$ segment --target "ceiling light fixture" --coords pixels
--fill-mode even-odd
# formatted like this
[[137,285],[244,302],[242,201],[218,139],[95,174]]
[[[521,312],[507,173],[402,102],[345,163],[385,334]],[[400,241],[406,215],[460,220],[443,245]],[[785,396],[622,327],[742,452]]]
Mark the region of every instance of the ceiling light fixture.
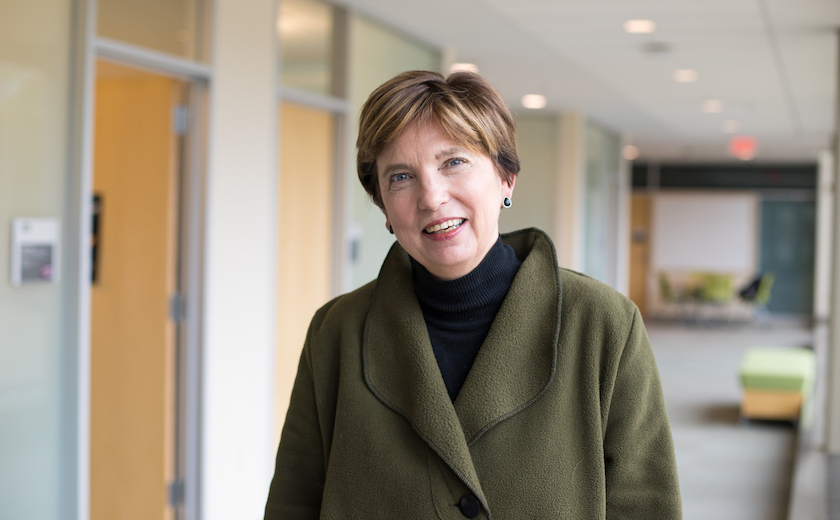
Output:
[[635,160],[640,156],[640,152],[637,146],[631,145],[625,145],[622,150],[622,154],[623,158],[629,161]]
[[699,78],[699,74],[697,70],[691,69],[676,69],[673,74],[673,78],[676,82],[687,83],[696,82]]
[[716,99],[708,99],[703,102],[702,108],[704,112],[709,113],[719,113],[723,111],[723,101]]
[[656,25],[654,21],[647,19],[631,19],[624,22],[623,27],[626,32],[633,34],[646,34],[653,33],[656,29]]
[[724,133],[728,133],[733,134],[739,132],[741,128],[740,122],[735,120],[726,120],[722,122],[721,127]]
[[448,72],[451,74],[457,72],[469,72],[477,74],[479,73],[479,69],[477,65],[472,63],[454,63],[449,67]]
[[521,99],[521,103],[523,107],[530,109],[540,109],[545,108],[547,104],[547,100],[545,96],[537,94],[526,94]]

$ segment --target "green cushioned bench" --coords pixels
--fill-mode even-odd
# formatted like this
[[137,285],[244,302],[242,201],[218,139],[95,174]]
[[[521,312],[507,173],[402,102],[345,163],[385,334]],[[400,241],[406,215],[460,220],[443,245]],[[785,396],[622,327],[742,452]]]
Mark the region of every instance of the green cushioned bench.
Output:
[[740,367],[740,378],[744,393],[741,405],[741,415],[748,418],[790,420],[798,420],[803,402],[810,393],[813,383],[815,371],[814,351],[802,348],[763,348],[755,347],[747,350]]

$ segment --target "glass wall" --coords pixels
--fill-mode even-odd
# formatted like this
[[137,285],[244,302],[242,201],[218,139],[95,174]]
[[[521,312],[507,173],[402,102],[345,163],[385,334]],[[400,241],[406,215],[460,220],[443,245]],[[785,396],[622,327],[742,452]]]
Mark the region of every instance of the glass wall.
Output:
[[[11,234],[14,218],[43,218],[63,228],[66,237],[72,224],[67,221],[68,147],[71,28],[71,9],[75,3],[68,0],[33,0],[25,1],[0,1],[0,113],[0,286],[0,494],[0,517],[32,520],[74,518],[75,414],[72,387],[76,371],[68,349],[63,348],[63,339],[72,335],[63,315],[63,303],[73,277],[59,271],[62,243],[53,248],[52,261],[43,263],[35,279],[15,286],[10,283]],[[74,264],[65,258],[64,265]]]
[[97,35],[195,60],[209,61],[207,54],[206,13],[204,0],[99,0],[97,6],[98,12]]
[[314,0],[284,0],[280,5],[277,27],[281,41],[281,81],[282,85],[325,95],[336,95],[334,84],[336,80],[334,70],[334,41],[335,9],[330,5]]
[[584,272],[588,275],[610,285],[615,285],[617,244],[619,168],[620,162],[620,140],[618,135],[610,132],[599,125],[589,122],[587,126],[586,141],[586,165],[584,253]]

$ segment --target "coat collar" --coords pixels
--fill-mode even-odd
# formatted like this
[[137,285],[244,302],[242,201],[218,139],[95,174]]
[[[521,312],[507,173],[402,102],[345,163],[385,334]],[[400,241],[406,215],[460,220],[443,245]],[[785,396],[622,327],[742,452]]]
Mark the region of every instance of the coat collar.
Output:
[[554,377],[560,321],[561,288],[554,246],[543,232],[533,229],[503,235],[502,240],[513,247],[522,264],[454,404],[449,398],[432,349],[421,309],[414,293],[409,257],[397,243],[392,247],[380,271],[371,308],[366,322],[363,349],[365,380],[370,389],[382,402],[407,419],[415,430],[443,459],[476,494],[487,508],[468,447],[495,425],[525,409],[544,393]]

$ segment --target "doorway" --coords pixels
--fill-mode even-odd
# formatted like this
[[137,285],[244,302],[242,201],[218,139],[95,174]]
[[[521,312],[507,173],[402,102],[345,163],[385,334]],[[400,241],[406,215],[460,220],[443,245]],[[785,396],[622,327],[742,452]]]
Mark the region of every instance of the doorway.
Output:
[[332,290],[334,182],[335,117],[331,112],[283,101],[280,105],[280,137],[278,289],[276,388],[276,419],[275,436],[277,441],[285,418],[301,351],[309,324],[315,311],[330,298]]
[[651,196],[646,192],[636,191],[631,194],[631,222],[629,284],[629,297],[638,307],[643,316],[647,315],[649,269],[651,253]]
[[179,246],[181,182],[185,136],[182,109],[189,92],[189,82],[101,60],[96,67],[93,187],[95,206],[92,243],[93,267],[91,278],[91,450],[90,512],[92,520],[169,520],[178,517],[180,410],[179,360]]

